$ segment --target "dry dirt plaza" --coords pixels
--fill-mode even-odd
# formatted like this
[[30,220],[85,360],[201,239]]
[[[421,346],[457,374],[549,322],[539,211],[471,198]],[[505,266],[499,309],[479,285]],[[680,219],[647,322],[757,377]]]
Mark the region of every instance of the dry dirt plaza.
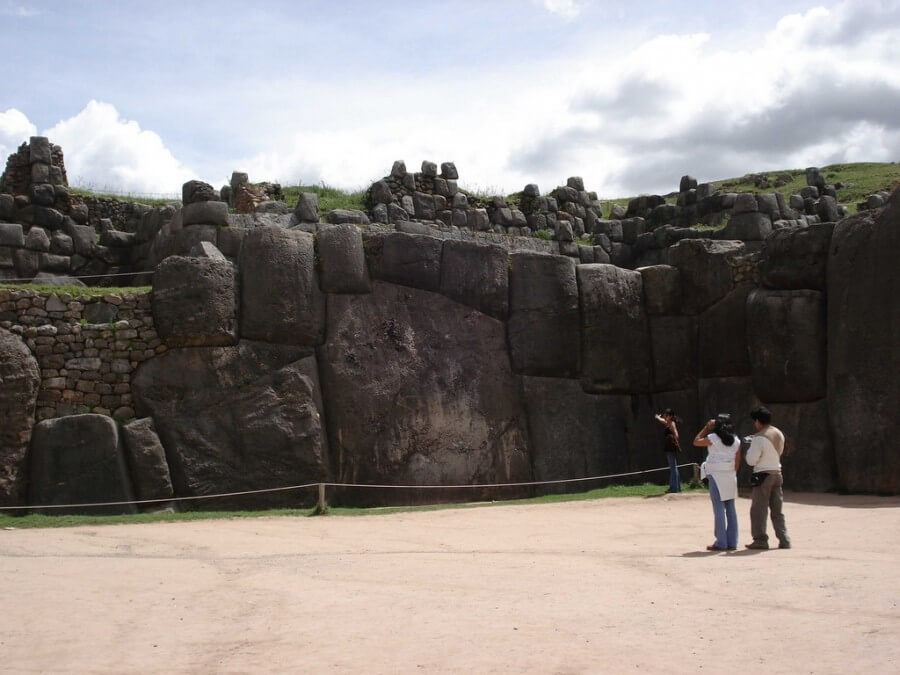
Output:
[[[704,549],[712,540],[712,513],[705,493],[679,495],[543,504],[506,505],[359,516],[285,517],[0,531],[0,573],[5,581],[0,627],[0,670],[5,673],[66,672],[119,673],[428,673],[773,672],[784,673],[900,672],[900,498],[791,494],[785,508],[794,549],[710,554]],[[738,502],[742,544],[749,541],[749,499]]]

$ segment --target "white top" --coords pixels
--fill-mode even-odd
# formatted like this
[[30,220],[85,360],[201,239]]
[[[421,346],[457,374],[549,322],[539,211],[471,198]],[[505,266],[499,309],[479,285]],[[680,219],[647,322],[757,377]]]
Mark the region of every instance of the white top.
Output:
[[780,431],[771,426],[750,437],[750,445],[747,451],[746,458],[747,464],[753,467],[754,473],[776,471],[781,471],[780,457],[781,453],[773,441],[781,440],[780,446],[783,450],[783,436]]
[[704,464],[705,474],[710,475],[715,482],[722,502],[737,498],[737,480],[735,468],[735,455],[740,445],[740,441],[736,436],[730,446],[726,446],[720,437],[716,433],[711,433],[706,436],[711,444],[708,448],[708,455]]

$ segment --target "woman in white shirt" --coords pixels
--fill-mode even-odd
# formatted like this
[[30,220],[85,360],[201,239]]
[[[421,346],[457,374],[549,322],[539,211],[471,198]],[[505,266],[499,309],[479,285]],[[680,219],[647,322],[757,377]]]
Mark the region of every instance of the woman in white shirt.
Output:
[[709,448],[707,458],[701,467],[702,473],[709,477],[709,490],[714,516],[715,543],[706,548],[710,551],[731,551],[736,549],[738,538],[738,524],[735,505],[737,494],[737,483],[736,472],[739,467],[740,457],[740,440],[736,437],[728,414],[720,414],[713,420],[709,420],[693,441],[694,446]]

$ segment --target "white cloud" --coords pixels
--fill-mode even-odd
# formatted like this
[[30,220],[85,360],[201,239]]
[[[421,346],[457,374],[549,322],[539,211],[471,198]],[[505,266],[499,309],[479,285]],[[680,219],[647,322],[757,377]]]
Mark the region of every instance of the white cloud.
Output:
[[42,12],[33,8],[23,6],[11,3],[8,3],[0,8],[0,16],[5,16],[19,18],[28,18],[40,15]]
[[896,161],[900,156],[900,119],[895,115],[900,102],[900,71],[887,65],[900,62],[900,3],[856,1],[782,18],[749,49],[717,45],[714,34],[657,36],[625,52],[606,57],[586,56],[580,77],[571,79],[563,103],[569,114],[560,114],[557,126],[535,129],[528,141],[520,141],[511,158],[512,166],[538,174],[547,167],[581,172],[588,186],[610,196],[650,191],[664,193],[677,188],[679,176],[687,172],[707,181],[753,171],[852,161]]
[[65,154],[66,168],[70,184],[77,186],[128,192],[179,194],[182,183],[195,177],[193,172],[180,163],[165,146],[160,136],[151,131],[141,129],[137,122],[123,119],[113,105],[92,100],[75,116],[60,122],[43,133],[53,142],[61,146]]
[[7,156],[15,152],[20,144],[36,134],[36,128],[21,111],[11,108],[4,112],[0,112],[0,164],[0,174],[5,167],[5,161]]
[[541,5],[550,13],[558,15],[567,20],[572,20],[580,14],[582,9],[582,3],[572,0],[532,0],[537,4]]

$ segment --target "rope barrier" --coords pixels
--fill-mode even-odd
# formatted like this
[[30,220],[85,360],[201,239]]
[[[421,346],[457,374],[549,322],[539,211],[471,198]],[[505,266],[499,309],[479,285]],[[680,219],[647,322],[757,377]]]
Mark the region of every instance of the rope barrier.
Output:
[[[153,275],[156,270],[119,273],[95,274],[91,275],[74,276],[63,274],[57,276],[65,276],[79,280],[128,276],[143,275]],[[11,282],[26,282],[38,284],[43,284],[42,280],[33,278],[8,278],[6,279],[0,279],[0,284]],[[53,285],[48,282],[44,285]]]
[[[56,504],[34,505],[0,506],[0,511],[7,510],[68,509],[167,503],[177,501],[194,501],[259,494],[290,491],[318,487],[320,492],[320,501],[325,487],[338,487],[382,489],[482,489],[508,487],[520,487],[561,484],[625,477],[661,471],[668,471],[670,467],[660,467],[655,469],[579,478],[508,483],[469,484],[447,485],[408,485],[319,482],[288,486],[203,495],[139,500],[131,500],[70,504]],[[690,466],[696,467],[695,463],[676,465],[680,468]]]

